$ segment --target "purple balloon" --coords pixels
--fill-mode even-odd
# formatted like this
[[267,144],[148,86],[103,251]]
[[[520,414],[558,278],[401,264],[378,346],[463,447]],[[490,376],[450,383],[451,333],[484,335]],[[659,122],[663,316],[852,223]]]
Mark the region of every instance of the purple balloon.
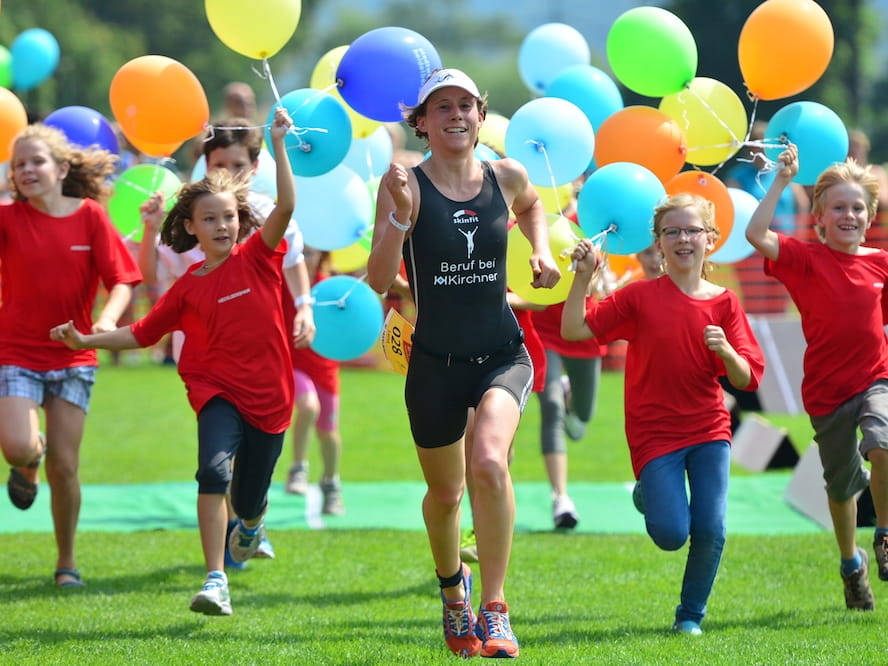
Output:
[[433,70],[442,68],[441,59],[433,45],[423,36],[409,29],[398,27],[384,27],[369,31],[354,40],[344,54],[337,69],[336,76],[338,91],[347,104],[356,112],[368,118],[381,122],[396,122],[402,120],[400,104],[411,106],[416,104],[418,92]]
[[110,122],[100,113],[90,108],[81,106],[68,106],[55,110],[44,119],[44,124],[55,127],[63,132],[71,144],[84,148],[95,147],[106,150],[114,154],[119,154],[119,146],[117,136]]

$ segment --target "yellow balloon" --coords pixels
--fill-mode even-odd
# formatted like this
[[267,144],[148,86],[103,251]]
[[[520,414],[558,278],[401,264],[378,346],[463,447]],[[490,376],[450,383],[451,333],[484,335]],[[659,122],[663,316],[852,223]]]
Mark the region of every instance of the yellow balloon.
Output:
[[508,233],[507,258],[507,282],[509,289],[528,302],[541,305],[552,305],[566,300],[574,274],[568,270],[571,263],[570,254],[580,238],[586,237],[580,227],[564,217],[556,214],[548,214],[549,247],[561,272],[562,277],[553,289],[535,288],[530,285],[533,279],[530,263],[531,245],[516,223]]
[[685,90],[665,96],[660,103],[658,109],[674,120],[685,134],[687,145],[686,162],[697,165],[717,165],[736,153],[742,145],[747,125],[747,114],[741,99],[725,84],[707,77],[695,77]]
[[309,85],[313,89],[323,90],[336,99],[345,109],[351,122],[353,138],[367,138],[380,127],[382,123],[363,116],[352,109],[339,94],[336,84],[336,72],[343,56],[348,49],[347,45],[333,48],[324,54],[317,62],[312,72]]
[[249,4],[239,0],[205,0],[205,10],[210,26],[220,40],[231,49],[243,55],[257,59],[269,58],[279,51],[292,37],[301,16],[301,0],[253,0]]
[[360,240],[350,246],[332,251],[330,256],[333,269],[338,273],[350,273],[361,269],[366,266],[370,253],[367,245]]
[[509,123],[509,119],[497,113],[489,112],[486,116],[480,128],[478,137],[479,141],[494,149],[502,155],[506,155],[505,144],[505,136]]
[[538,186],[534,186],[543,205],[544,209],[547,213],[562,214],[570,202],[573,192],[573,183],[567,183],[553,189],[548,187]]

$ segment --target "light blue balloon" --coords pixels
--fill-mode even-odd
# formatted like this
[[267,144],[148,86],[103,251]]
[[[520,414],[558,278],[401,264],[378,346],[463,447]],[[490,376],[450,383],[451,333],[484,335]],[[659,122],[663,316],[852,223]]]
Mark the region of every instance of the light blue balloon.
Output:
[[393,156],[393,147],[391,135],[384,126],[380,126],[366,138],[353,138],[348,152],[343,160],[342,164],[352,169],[365,181],[375,177],[380,177],[387,171]]
[[374,204],[366,184],[353,170],[343,165],[338,165],[333,170],[316,177],[307,178],[297,176],[295,180],[297,195],[297,202],[293,216],[297,221],[306,245],[316,249],[330,251],[345,248],[358,241],[366,232],[374,216]]
[[383,327],[383,308],[380,298],[366,283],[351,276],[339,275],[318,282],[312,289],[312,295],[315,299],[313,310],[316,332],[311,348],[320,355],[336,361],[348,361],[363,355],[377,343]]
[[624,108],[624,101],[617,85],[605,72],[593,66],[582,64],[569,66],[561,71],[552,81],[546,90],[546,96],[564,99],[577,105],[588,118],[595,132],[597,132],[604,120],[614,113]]
[[619,255],[634,254],[650,246],[654,239],[652,232],[654,208],[666,197],[665,189],[659,179],[647,168],[632,162],[615,162],[604,166],[589,175],[579,192],[577,207],[578,221],[586,236],[591,238],[606,231],[603,246],[609,253]]
[[481,161],[496,161],[501,159],[498,153],[494,149],[487,145],[480,142],[475,148],[474,152],[474,156]]
[[708,257],[714,262],[722,264],[730,264],[749,257],[755,250],[746,238],[745,233],[752,215],[759,204],[759,200],[752,194],[741,189],[728,187],[728,192],[734,205],[734,219],[730,234],[724,244]]
[[22,32],[13,41],[10,48],[12,67],[12,85],[14,89],[23,91],[32,89],[40,84],[54,72],[59,62],[60,50],[58,43],[53,35],[46,30],[39,28],[32,28]]
[[512,115],[505,136],[506,155],[522,163],[527,170],[530,181],[536,186],[555,187],[569,183],[584,173],[593,157],[595,141],[591,123],[584,113],[574,104],[561,98],[544,97],[527,102]]
[[531,92],[541,95],[546,93],[548,86],[565,67],[578,64],[588,65],[591,57],[589,46],[585,38],[575,27],[562,23],[547,23],[534,28],[525,37],[520,46],[518,56],[518,69],[523,82]]
[[[849,141],[847,130],[841,119],[834,111],[819,103],[808,101],[790,103],[776,112],[767,125],[765,141],[772,142],[779,140],[789,141],[798,147],[799,159],[799,171],[793,180],[803,185],[813,185],[822,171],[835,163],[844,161],[848,155]],[[782,148],[766,148],[765,153],[768,158],[774,161],[783,152]]]
[[[345,109],[335,98],[323,91],[309,88],[303,88],[288,93],[281,98],[281,103],[292,119],[294,131],[287,135],[285,143],[293,174],[297,176],[312,177],[326,173],[342,162],[348,152],[352,138],[351,122]],[[273,122],[275,111],[274,105],[269,111],[265,133],[265,142],[274,157],[270,128]]]

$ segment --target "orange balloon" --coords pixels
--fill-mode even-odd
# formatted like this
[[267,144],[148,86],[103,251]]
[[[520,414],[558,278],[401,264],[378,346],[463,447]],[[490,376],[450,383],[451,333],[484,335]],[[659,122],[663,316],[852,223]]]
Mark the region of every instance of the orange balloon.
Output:
[[130,137],[124,134],[131,145],[142,153],[151,157],[171,157],[173,153],[180,148],[183,142],[181,141],[168,144],[157,144]]
[[644,278],[644,271],[639,261],[633,254],[625,255],[620,255],[608,254],[608,265],[616,280],[621,285]]
[[27,113],[20,99],[8,89],[0,87],[0,162],[5,162],[11,157],[13,140],[19,133],[27,127],[28,123]]
[[738,46],[739,63],[745,84],[751,95],[763,100],[774,100],[798,94],[813,85],[827,69],[834,49],[834,35],[830,20],[826,12],[813,0],[766,0],[749,15],[741,31]]
[[181,63],[165,56],[148,55],[135,58],[124,64],[112,78],[109,94],[112,111],[121,128],[127,136],[153,144],[167,145],[188,140],[202,131],[209,119],[209,106],[203,87],[195,75]]
[[598,167],[617,162],[631,162],[647,168],[664,183],[677,174],[686,161],[687,151],[686,139],[678,124],[665,113],[648,106],[629,106],[614,113],[604,120],[600,126],[595,140],[594,159]]
[[727,240],[734,223],[734,203],[727,188],[717,177],[705,172],[693,170],[680,173],[668,181],[665,185],[666,194],[690,193],[698,195],[711,201],[715,206],[715,225],[720,233],[712,251],[719,249]]

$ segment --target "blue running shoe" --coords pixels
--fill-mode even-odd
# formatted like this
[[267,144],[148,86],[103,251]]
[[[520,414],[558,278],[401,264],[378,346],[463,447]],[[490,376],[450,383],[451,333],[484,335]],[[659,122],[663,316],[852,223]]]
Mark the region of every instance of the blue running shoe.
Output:
[[477,635],[482,640],[481,656],[489,658],[515,658],[519,656],[519,646],[516,638],[511,628],[507,604],[503,601],[493,601],[481,607],[475,630]]
[[476,656],[481,651],[481,642],[476,635],[476,619],[471,604],[472,575],[471,570],[466,564],[462,563],[462,573],[465,596],[464,600],[455,602],[447,601],[442,591],[441,595],[443,604],[443,627],[446,644],[453,653],[464,658]]
[[698,623],[691,620],[685,620],[681,621],[676,621],[672,629],[673,633],[682,634],[693,636],[697,636],[702,635],[703,631]]
[[228,522],[225,542],[224,565],[226,569],[241,570],[245,569],[247,566],[247,562],[237,562],[232,558],[228,548],[228,544],[232,530],[237,523],[237,520],[233,520]]

